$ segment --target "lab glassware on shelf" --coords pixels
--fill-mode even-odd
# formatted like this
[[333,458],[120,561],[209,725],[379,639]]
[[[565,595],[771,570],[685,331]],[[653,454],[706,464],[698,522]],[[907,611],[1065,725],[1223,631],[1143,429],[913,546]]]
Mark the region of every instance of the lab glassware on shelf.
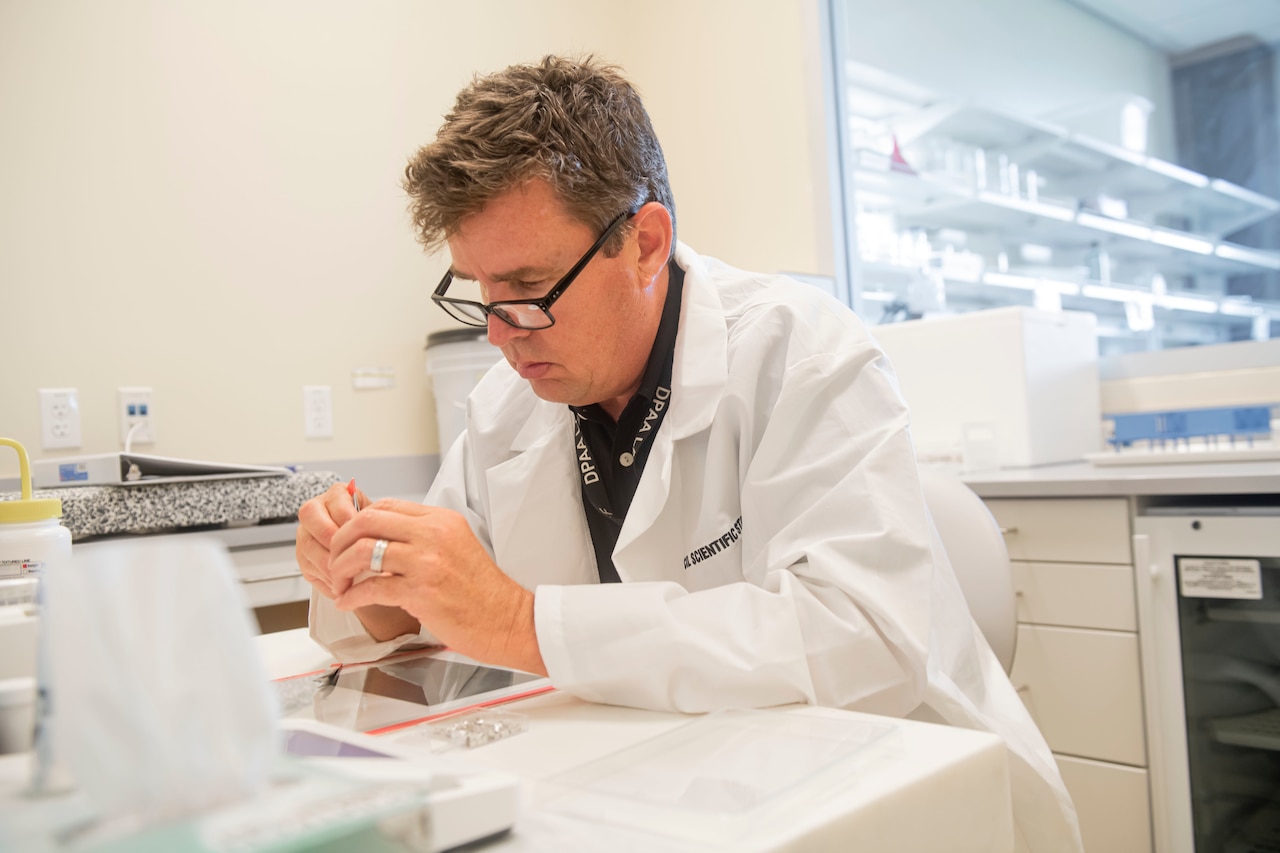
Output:
[[[1280,202],[1226,181],[1044,121],[969,102],[938,101],[855,124],[852,154],[862,293],[874,301],[912,304],[911,289],[930,297],[923,311],[944,313],[1010,304],[1088,310],[1099,316],[1099,336],[1127,349],[1157,336],[1164,345],[1220,342],[1244,337],[1265,338],[1280,321],[1280,304],[1226,293],[1227,277],[1280,271],[1280,252],[1240,245],[1228,237],[1280,212]],[[894,140],[908,169],[895,168],[887,151]],[[895,253],[895,246],[928,246],[924,261],[919,251]],[[921,290],[920,279],[933,280],[936,290]],[[1019,256],[1028,247],[1036,250],[1034,261]]]

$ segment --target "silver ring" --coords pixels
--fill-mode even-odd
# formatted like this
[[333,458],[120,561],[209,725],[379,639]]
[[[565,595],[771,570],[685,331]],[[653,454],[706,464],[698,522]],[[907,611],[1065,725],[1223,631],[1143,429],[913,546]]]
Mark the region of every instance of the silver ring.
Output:
[[385,553],[389,545],[388,541],[384,539],[378,539],[374,544],[370,561],[369,571],[373,574],[380,574],[383,570],[382,564]]

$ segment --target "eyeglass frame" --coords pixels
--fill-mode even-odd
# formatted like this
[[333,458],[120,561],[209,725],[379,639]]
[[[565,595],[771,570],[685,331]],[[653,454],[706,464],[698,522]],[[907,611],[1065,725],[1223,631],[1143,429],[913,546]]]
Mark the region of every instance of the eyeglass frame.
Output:
[[[465,324],[478,328],[487,327],[488,316],[494,316],[516,329],[532,331],[544,330],[555,325],[556,319],[549,309],[563,294],[622,223],[635,215],[635,211],[624,211],[612,220],[595,242],[564,276],[563,275],[544,296],[534,299],[504,300],[485,304],[477,301],[446,297],[445,293],[455,277],[452,269],[447,270],[431,296],[432,301],[453,318]],[[510,305],[528,305],[538,307],[550,322],[544,326],[531,327],[518,325],[507,317],[501,308]],[[486,317],[482,322],[459,316],[447,308],[449,304],[470,306],[479,309]]]

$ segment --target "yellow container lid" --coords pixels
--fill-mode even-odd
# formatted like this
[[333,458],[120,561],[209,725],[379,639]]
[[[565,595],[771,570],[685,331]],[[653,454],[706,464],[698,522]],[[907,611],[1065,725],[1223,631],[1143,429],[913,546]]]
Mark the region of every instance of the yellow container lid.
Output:
[[19,456],[21,487],[21,500],[0,501],[0,523],[27,523],[62,517],[62,503],[60,499],[52,498],[33,499],[29,458],[23,445],[15,440],[0,437],[0,445],[13,447]]

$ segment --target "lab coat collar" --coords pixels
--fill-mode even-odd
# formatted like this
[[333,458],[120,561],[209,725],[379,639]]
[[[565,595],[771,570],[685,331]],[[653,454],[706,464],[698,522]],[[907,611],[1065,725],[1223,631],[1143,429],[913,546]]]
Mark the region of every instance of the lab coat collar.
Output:
[[615,564],[621,577],[626,580],[625,553],[653,524],[666,507],[669,499],[675,442],[708,428],[720,404],[727,378],[727,335],[724,319],[724,310],[705,262],[685,244],[677,243],[676,263],[686,271],[680,329],[677,337],[673,370],[672,406],[655,443],[619,536],[614,552]]
[[[533,407],[523,426],[516,434],[511,445],[511,452],[516,453],[523,453],[546,447],[554,437],[572,428],[572,413],[568,406],[539,400]],[[566,445],[564,452],[570,455],[571,447]]]
[[682,317],[677,338],[673,374],[673,400],[670,415],[672,439],[680,439],[706,429],[719,407],[727,377],[727,336],[723,307],[704,259],[685,244],[677,242],[675,261],[686,273],[683,296]]

